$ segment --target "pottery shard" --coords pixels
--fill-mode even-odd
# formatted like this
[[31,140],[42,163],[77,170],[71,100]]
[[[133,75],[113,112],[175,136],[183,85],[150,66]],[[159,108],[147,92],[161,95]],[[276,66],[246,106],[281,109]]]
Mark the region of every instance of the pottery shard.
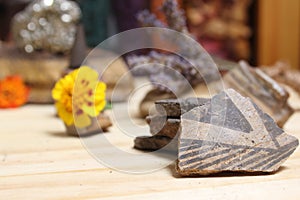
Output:
[[141,117],[145,117],[149,115],[149,111],[153,105],[154,102],[158,100],[167,99],[175,98],[176,97],[175,94],[171,93],[169,93],[163,92],[157,89],[153,89],[149,91],[142,100],[139,106],[140,114]]
[[154,135],[166,136],[170,138],[174,138],[177,134],[180,126],[180,119],[170,118],[166,118],[166,116],[163,116],[158,115],[154,116],[148,116],[146,119],[146,120],[150,127],[150,132],[153,136]]
[[294,112],[294,111],[290,106],[288,102],[289,94],[286,90],[275,81],[258,68],[253,68],[249,66],[249,64],[244,61],[242,61],[226,74],[223,78],[224,85],[228,88],[232,88],[236,90],[243,95],[251,98],[262,110],[270,115],[277,122],[278,126],[282,127]]
[[232,89],[228,89],[213,97],[211,101],[200,107],[195,108],[181,116],[181,132],[179,138],[179,150],[178,155],[177,170],[182,176],[203,175],[225,171],[244,172],[275,172],[287,158],[292,154],[299,144],[298,139],[289,135],[279,128],[271,117],[265,113],[255,104],[249,98],[245,98]]
[[112,126],[112,123],[109,117],[109,116],[104,113],[100,113],[97,117],[91,119],[92,122],[90,126],[83,128],[76,128],[74,125],[70,126],[66,126],[66,131],[68,135],[75,136],[87,136],[92,135],[98,133],[105,132],[109,129],[108,128]]
[[202,98],[187,98],[185,99],[176,99],[160,100],[155,102],[156,109],[161,115],[165,115],[169,117],[180,118],[180,117],[183,113],[187,112],[192,109],[198,106],[204,105],[206,103],[210,101],[210,99]]
[[177,151],[178,147],[178,144],[177,139],[173,139],[165,136],[160,136],[157,135],[153,136],[144,136],[136,137],[134,141],[134,148],[141,150],[154,151],[161,149],[168,151]]

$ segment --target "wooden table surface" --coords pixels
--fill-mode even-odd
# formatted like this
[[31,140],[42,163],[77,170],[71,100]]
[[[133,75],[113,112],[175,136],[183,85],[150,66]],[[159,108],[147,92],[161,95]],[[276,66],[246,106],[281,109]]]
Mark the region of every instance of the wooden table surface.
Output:
[[[300,199],[300,152],[299,147],[295,152],[284,164],[280,171],[271,175],[247,176],[232,176],[225,174],[217,176],[193,178],[181,178],[176,175],[173,164],[152,173],[137,175],[119,172],[106,167],[92,157],[78,138],[65,136],[64,132],[65,128],[61,121],[55,117],[54,107],[50,105],[27,105],[18,109],[6,110],[0,110],[0,199],[10,200],[15,199],[73,199],[195,199],[290,199]],[[296,112],[290,119],[284,127],[286,131],[300,139],[300,112]],[[133,144],[131,137],[119,137],[120,131],[115,125],[106,136],[117,139],[117,143],[130,151],[136,151],[131,148]],[[298,100],[292,103],[300,105]]]

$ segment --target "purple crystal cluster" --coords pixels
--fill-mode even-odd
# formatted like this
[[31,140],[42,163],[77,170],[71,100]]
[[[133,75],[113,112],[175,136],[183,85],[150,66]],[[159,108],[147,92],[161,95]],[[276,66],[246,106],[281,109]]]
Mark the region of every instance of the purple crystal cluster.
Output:
[[173,53],[161,53],[156,51],[152,51],[147,55],[131,55],[127,57],[127,61],[133,73],[147,75],[155,87],[161,91],[178,93],[182,92],[187,88],[198,84],[208,80],[212,80],[216,79],[216,70],[212,70],[212,62],[209,56],[195,40],[191,39],[192,37],[188,31],[184,11],[179,8],[176,0],[166,0],[163,4],[160,10],[166,17],[167,24],[165,24],[158,19],[155,15],[146,10],[139,12],[137,18],[143,27],[155,27],[172,29],[185,35],[185,37],[174,38],[174,36],[170,37],[166,34],[161,36],[167,40],[177,40],[172,42],[178,45],[177,49],[179,50],[178,54]]

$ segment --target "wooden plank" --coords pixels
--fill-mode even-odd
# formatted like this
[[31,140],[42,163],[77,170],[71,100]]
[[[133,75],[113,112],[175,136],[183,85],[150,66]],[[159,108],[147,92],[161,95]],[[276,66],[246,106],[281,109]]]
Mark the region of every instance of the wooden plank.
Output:
[[[193,178],[179,178],[175,171],[174,164],[152,173],[136,175],[118,172],[108,168],[96,161],[86,150],[78,138],[64,136],[64,127],[59,119],[55,118],[53,106],[49,105],[29,105],[18,109],[6,110],[0,110],[0,195],[1,199],[100,199],[201,199],[289,199],[297,199],[300,195],[300,153],[299,149],[290,157],[278,173],[266,176],[232,176],[225,174],[213,177]],[[129,151],[136,152],[132,149],[133,143],[133,138],[123,136],[120,130],[115,125],[106,136],[117,145]],[[296,112],[285,126],[286,131],[300,138],[300,112]],[[119,106],[127,108],[127,104],[120,104]]]
[[259,10],[258,13],[258,48],[258,65],[270,65],[275,63],[276,61],[281,60],[288,62],[293,68],[300,69],[300,0],[289,0],[285,1],[279,0],[259,0],[258,3]]

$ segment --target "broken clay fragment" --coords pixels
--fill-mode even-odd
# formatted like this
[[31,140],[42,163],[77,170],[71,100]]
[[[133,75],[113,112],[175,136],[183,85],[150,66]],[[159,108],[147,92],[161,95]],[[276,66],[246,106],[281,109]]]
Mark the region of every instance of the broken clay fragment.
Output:
[[156,116],[148,116],[146,119],[146,120],[150,127],[150,133],[153,135],[157,135],[166,136],[170,138],[174,138],[177,134],[180,126],[180,119],[170,118],[165,117],[167,116],[154,115]]
[[288,102],[289,94],[286,90],[275,81],[258,68],[253,68],[249,66],[249,64],[244,61],[242,61],[226,74],[223,78],[224,83],[227,88],[233,88],[241,94],[245,96],[250,97],[262,110],[272,116],[272,117],[281,128],[295,111],[290,107]]
[[186,112],[198,106],[204,105],[205,103],[210,101],[210,99],[204,98],[198,98],[190,97],[192,98],[180,99],[174,99],[160,100],[155,102],[156,109],[161,115],[165,115],[169,117],[180,118],[181,115]]
[[174,139],[163,136],[159,136],[157,135],[155,136],[144,136],[136,137],[134,141],[134,148],[141,150],[154,151],[164,148],[164,150],[169,151],[177,151],[178,144],[177,143],[177,139]]
[[299,143],[297,138],[289,135],[277,126],[273,119],[248,98],[243,97],[238,93],[232,89],[228,89],[213,97],[211,101],[200,107],[195,108],[181,116],[181,131],[179,139],[177,170],[180,175],[187,176],[204,175],[226,171],[239,172],[275,172],[282,164],[294,151],[297,147]]
[[76,128],[75,125],[67,126],[65,124],[67,134],[71,136],[79,136],[79,137],[83,136],[87,136],[99,133],[105,132],[109,129],[108,128],[112,126],[112,123],[109,117],[109,116],[104,113],[100,113],[97,117],[91,119],[92,122],[90,126],[83,128]]

